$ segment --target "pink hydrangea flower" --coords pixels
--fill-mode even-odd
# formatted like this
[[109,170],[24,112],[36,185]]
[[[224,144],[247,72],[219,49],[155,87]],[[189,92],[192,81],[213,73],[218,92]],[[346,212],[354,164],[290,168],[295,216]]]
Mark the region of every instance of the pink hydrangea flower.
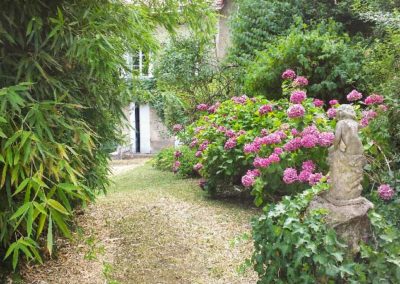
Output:
[[272,133],[262,138],[262,144],[266,145],[277,144],[281,142],[281,137],[280,135],[276,133]]
[[190,148],[192,148],[196,147],[198,143],[198,139],[197,138],[193,138],[190,144],[189,145]]
[[365,99],[364,103],[367,105],[378,104],[382,104],[384,100],[383,96],[377,94],[373,94],[369,96]]
[[290,98],[290,102],[297,104],[299,104],[303,102],[307,97],[305,92],[300,90],[296,90],[292,92]]
[[209,142],[210,141],[206,140],[199,146],[199,150],[202,151],[206,150],[209,144]]
[[323,101],[319,99],[314,99],[313,102],[314,106],[317,107],[322,107],[324,105],[324,101]]
[[218,132],[220,132],[224,133],[226,131],[226,127],[222,126],[219,126],[217,129]]
[[328,117],[331,118],[335,118],[337,113],[337,110],[334,108],[329,108],[327,112]]
[[314,173],[316,174],[311,174],[309,178],[309,184],[312,186],[318,183],[319,183],[323,176],[322,173]]
[[243,95],[239,97],[232,97],[232,99],[235,103],[240,104],[245,104],[248,98],[246,95]]
[[180,158],[178,157],[182,156],[182,152],[178,150],[176,152],[175,150],[174,157],[176,158]]
[[173,130],[174,132],[178,132],[182,130],[183,128],[184,127],[180,124],[176,124],[174,125],[173,126]]
[[244,153],[248,154],[251,153],[257,153],[260,149],[260,145],[258,144],[252,143],[248,143],[250,144],[245,144],[244,147]]
[[318,135],[318,139],[319,138],[318,144],[323,147],[327,147],[332,145],[334,140],[334,133],[330,132],[323,132]]
[[235,137],[236,134],[235,131],[231,130],[226,130],[225,135],[230,138]]
[[315,171],[316,167],[315,163],[311,160],[307,160],[302,163],[302,170],[309,171],[311,173],[313,173]]
[[209,106],[206,104],[203,103],[196,106],[197,110],[201,111],[205,111],[208,110]]
[[299,133],[299,131],[297,129],[293,128],[292,130],[291,128],[291,133],[293,136],[297,136]]
[[309,181],[310,176],[312,173],[312,172],[305,170],[303,170],[299,173],[298,178],[299,181],[304,183]]
[[338,105],[339,103],[339,101],[335,99],[329,101],[329,105],[334,106],[334,105]]
[[311,125],[310,125],[304,128],[302,132],[301,131],[301,136],[312,135],[317,136],[319,135],[319,131],[317,127],[313,124]]
[[304,148],[311,148],[315,147],[318,143],[318,137],[314,135],[310,134],[306,135],[301,138],[301,143]]
[[294,83],[293,81],[294,86],[307,86],[308,84],[309,83],[307,78],[302,76],[297,76],[294,81]]
[[260,107],[259,110],[259,114],[262,115],[263,115],[272,111],[272,109],[273,109],[271,105],[264,105]]
[[179,169],[179,168],[181,165],[182,164],[178,161],[175,161],[172,168],[173,172],[176,173]]
[[268,158],[266,158],[256,157],[254,161],[253,162],[253,166],[257,168],[265,168],[269,166],[271,162]]
[[256,177],[260,176],[261,174],[260,170],[258,169],[254,169],[252,170],[248,170],[247,173],[248,175],[252,175]]
[[246,133],[246,131],[244,130],[239,130],[237,134],[237,136],[245,135]]
[[363,118],[372,119],[376,117],[377,115],[377,113],[373,110],[366,110],[362,112],[362,116]]
[[231,138],[229,138],[225,144],[224,147],[225,150],[227,150],[231,149],[235,147],[237,143],[237,141],[235,137]]
[[361,119],[359,125],[362,127],[360,128],[364,128],[368,126],[369,122],[368,118],[365,118],[365,117]]
[[300,137],[295,137],[295,138],[287,142],[284,146],[284,150],[287,151],[291,152],[294,151],[298,149],[302,146],[301,139]]
[[362,98],[362,94],[356,90],[352,90],[347,96],[347,100],[350,101],[354,101],[358,100]]
[[269,162],[272,163],[278,163],[280,162],[280,158],[278,154],[275,153],[271,154],[268,158]]
[[379,186],[378,191],[379,197],[384,200],[390,200],[394,197],[395,193],[395,191],[387,184],[383,184]]
[[216,103],[208,108],[208,112],[211,114],[216,112],[216,111],[219,107],[221,103],[219,102]]
[[200,158],[202,155],[202,151],[197,151],[195,154],[196,157]]
[[281,155],[283,153],[283,149],[279,147],[278,147],[274,149],[274,153],[278,155]]
[[243,185],[243,186],[248,187],[250,187],[254,185],[255,181],[255,176],[246,174],[246,175],[243,176],[241,180]]
[[298,179],[298,177],[296,169],[292,168],[287,168],[284,170],[283,177],[283,181],[287,184],[291,184],[297,181]]
[[200,163],[196,163],[198,164],[195,164],[193,168],[194,168],[194,170],[198,171],[202,169],[203,167],[204,166]]
[[282,73],[282,78],[285,79],[294,79],[296,76],[295,70],[294,72],[292,69],[288,69],[286,70]]
[[379,105],[379,110],[383,111],[387,111],[388,109],[389,108],[385,105]]
[[289,118],[293,118],[302,117],[304,115],[305,111],[304,107],[300,104],[297,104],[290,106],[287,112]]
[[277,135],[282,139],[286,139],[287,137],[286,133],[284,131],[280,130],[279,130],[274,133]]

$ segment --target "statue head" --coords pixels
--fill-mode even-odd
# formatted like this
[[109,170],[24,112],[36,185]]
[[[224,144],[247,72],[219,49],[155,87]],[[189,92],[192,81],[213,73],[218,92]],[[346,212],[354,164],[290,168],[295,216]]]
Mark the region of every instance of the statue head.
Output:
[[336,116],[338,120],[347,119],[351,119],[356,120],[356,114],[354,109],[352,105],[347,104],[343,104],[339,106],[337,110],[337,114]]

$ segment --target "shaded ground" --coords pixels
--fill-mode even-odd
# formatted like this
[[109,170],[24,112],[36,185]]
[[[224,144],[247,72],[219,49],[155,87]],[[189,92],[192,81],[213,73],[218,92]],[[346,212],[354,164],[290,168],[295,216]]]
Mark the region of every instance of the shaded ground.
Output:
[[58,254],[58,259],[47,262],[44,266],[27,266],[23,271],[26,283],[181,283],[256,283],[256,277],[252,271],[239,272],[241,266],[251,253],[251,242],[237,238],[250,230],[249,220],[256,212],[252,209],[242,207],[238,205],[208,199],[198,188],[195,180],[179,180],[172,174],[154,170],[148,165],[139,167],[135,166],[129,169],[115,170],[114,185],[107,196],[99,198],[98,202],[87,209],[84,215],[78,216],[77,221],[78,230],[72,243],[64,241]]

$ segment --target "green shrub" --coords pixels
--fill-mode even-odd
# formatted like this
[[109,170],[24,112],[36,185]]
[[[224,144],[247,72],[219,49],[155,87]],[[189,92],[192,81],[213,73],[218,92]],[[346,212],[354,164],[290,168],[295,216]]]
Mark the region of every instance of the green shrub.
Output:
[[[224,102],[216,108],[215,112],[207,114],[202,110],[203,116],[195,123],[188,127],[180,134],[183,141],[197,151],[199,172],[206,181],[205,188],[210,194],[229,193],[251,190],[257,206],[268,200],[273,200],[287,194],[293,194],[307,187],[306,183],[311,182],[311,171],[305,171],[299,182],[286,181],[282,178],[285,174],[287,168],[293,168],[300,174],[304,169],[302,163],[311,159],[315,164],[312,179],[319,178],[328,171],[326,160],[328,147],[333,139],[333,130],[336,123],[336,119],[329,119],[324,108],[315,105],[313,99],[307,97],[299,104],[292,103],[288,98],[272,101],[260,97],[250,98],[242,96]],[[380,166],[385,165],[385,161],[380,151],[386,149],[387,139],[375,140],[375,133],[371,133],[370,126],[362,129],[362,136],[368,156],[377,163],[369,168],[372,173]],[[293,85],[295,81],[285,80],[283,86],[284,97],[289,97],[296,93],[302,93],[301,88]],[[288,110],[297,108],[303,109],[304,113],[297,117],[291,117]],[[355,107],[360,119],[364,115],[360,106],[356,104]],[[376,106],[370,106],[371,111],[383,112]],[[335,104],[328,112],[334,111],[340,104]],[[253,172],[255,169],[260,172]]]
[[253,221],[253,234],[255,249],[252,259],[255,271],[259,274],[259,283],[398,283],[400,279],[400,231],[388,222],[379,214],[373,211],[369,214],[370,218],[373,237],[366,243],[361,244],[360,254],[354,258],[347,253],[345,244],[338,239],[334,230],[328,228],[325,223],[324,217],[327,212],[323,210],[316,210],[307,214],[305,212],[310,202],[315,195],[329,187],[327,183],[321,183],[294,197],[286,197],[280,202],[265,208],[265,214]]
[[308,74],[311,85],[308,92],[311,97],[316,97],[327,101],[332,98],[341,99],[347,94],[356,86],[362,86],[362,80],[361,73],[363,57],[361,48],[352,44],[348,35],[339,33],[337,25],[331,22],[330,24],[320,24],[314,29],[292,27],[287,36],[279,37],[263,51],[259,53],[255,61],[248,66],[245,81],[245,90],[252,95],[262,95],[268,98],[279,98],[283,96],[280,90],[281,80],[281,73],[286,69],[291,67],[300,74]]
[[[195,156],[195,151],[184,145],[175,148],[171,147],[170,148],[166,148],[160,151],[153,160],[153,166],[159,170],[168,171],[173,171],[180,176],[184,178],[196,177],[198,174],[194,169],[194,165],[196,164],[197,160]],[[180,163],[175,163],[178,161]]]

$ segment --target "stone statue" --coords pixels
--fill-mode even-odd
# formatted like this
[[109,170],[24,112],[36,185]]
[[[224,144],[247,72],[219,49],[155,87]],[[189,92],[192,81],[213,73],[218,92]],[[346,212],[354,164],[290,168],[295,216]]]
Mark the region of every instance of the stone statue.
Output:
[[330,168],[329,180],[330,186],[330,190],[318,196],[311,202],[308,210],[323,208],[327,209],[329,212],[326,218],[327,224],[335,229],[339,236],[347,242],[352,252],[359,252],[359,241],[368,237],[369,220],[367,214],[368,210],[373,208],[373,204],[365,198],[361,196],[362,189],[363,169],[366,163],[366,159],[363,153],[363,146],[358,134],[359,126],[353,106],[344,104],[339,107],[337,113],[337,122],[333,146],[329,150],[329,155],[328,160]]

